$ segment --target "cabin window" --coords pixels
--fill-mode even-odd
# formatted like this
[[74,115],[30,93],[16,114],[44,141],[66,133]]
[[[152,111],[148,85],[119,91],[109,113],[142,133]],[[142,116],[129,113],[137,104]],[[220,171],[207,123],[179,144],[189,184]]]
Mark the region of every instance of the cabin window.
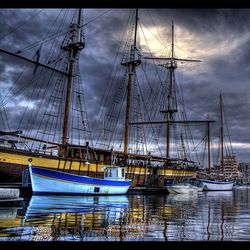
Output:
[[122,167],[122,175],[120,176],[124,177],[125,175],[125,171]]
[[106,168],[105,171],[105,177],[111,177],[111,173],[112,175],[111,170],[110,168]]

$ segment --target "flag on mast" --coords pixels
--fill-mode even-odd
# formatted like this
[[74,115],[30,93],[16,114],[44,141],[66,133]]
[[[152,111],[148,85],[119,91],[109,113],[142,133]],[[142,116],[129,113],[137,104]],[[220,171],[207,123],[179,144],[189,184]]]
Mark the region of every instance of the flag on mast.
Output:
[[33,71],[33,75],[37,74],[36,73],[36,71],[39,65],[40,54],[42,46],[42,45],[41,43],[40,47],[36,52],[33,58],[34,59],[36,64]]

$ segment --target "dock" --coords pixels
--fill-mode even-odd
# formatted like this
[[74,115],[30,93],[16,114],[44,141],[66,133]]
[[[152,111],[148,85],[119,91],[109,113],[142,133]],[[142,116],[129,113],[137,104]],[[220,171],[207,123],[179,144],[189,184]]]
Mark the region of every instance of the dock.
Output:
[[[0,183],[0,191],[3,187],[3,189],[18,189],[19,191],[19,196],[24,197],[31,197],[32,195],[32,190],[31,185],[23,186],[22,183],[16,182],[14,183]],[[1,193],[0,195],[0,200],[1,198]]]
[[21,205],[23,200],[25,200],[21,197],[20,196],[20,192],[19,188],[18,188],[0,187],[0,206],[2,207],[6,207],[19,206]]

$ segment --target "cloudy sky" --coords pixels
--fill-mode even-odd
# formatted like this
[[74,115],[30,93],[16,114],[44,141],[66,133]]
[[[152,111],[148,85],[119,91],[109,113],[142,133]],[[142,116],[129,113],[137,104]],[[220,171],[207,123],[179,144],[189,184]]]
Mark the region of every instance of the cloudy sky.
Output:
[[[173,9],[139,9],[138,44],[143,56],[147,56],[150,51],[155,56],[167,56],[166,51],[169,47],[171,35],[171,23],[173,19],[175,26],[175,34],[176,56],[187,59],[197,59],[202,61],[201,63],[179,64],[177,77],[182,83],[184,97],[188,110],[194,110],[199,119],[209,116],[218,121],[219,92],[222,92],[233,147],[239,162],[250,162],[250,135],[249,131],[250,117],[250,68],[249,64],[250,52],[250,9]],[[84,83],[85,97],[89,117],[96,117],[102,101],[105,83],[108,82],[117,53],[120,47],[120,42],[124,35],[133,10],[129,9],[85,9],[84,14],[84,31],[86,46],[81,53],[81,61],[80,68]],[[49,31],[55,27],[50,23],[56,23],[59,12],[64,14],[65,10],[55,9],[0,9],[0,48],[14,52],[21,50],[38,41],[45,38]],[[12,89],[15,84],[15,69],[6,66],[9,59],[1,56],[0,69],[0,83],[3,88],[1,99],[5,98],[7,91],[16,92]],[[25,94],[10,105],[5,107],[11,129],[15,129],[21,118],[21,114],[30,93],[27,88]],[[22,55],[31,58],[40,46],[36,45],[29,50],[25,50]]]

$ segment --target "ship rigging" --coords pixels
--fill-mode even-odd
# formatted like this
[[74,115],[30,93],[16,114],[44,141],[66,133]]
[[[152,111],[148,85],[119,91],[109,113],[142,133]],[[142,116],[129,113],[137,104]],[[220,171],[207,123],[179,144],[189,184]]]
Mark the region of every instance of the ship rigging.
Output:
[[[199,125],[214,122],[210,120],[187,120],[185,109],[181,110],[176,102],[184,103],[182,96],[178,94],[178,87],[175,74],[178,62],[200,62],[199,60],[183,59],[175,57],[174,26],[172,22],[171,35],[171,55],[167,57],[161,57],[155,58],[150,49],[146,52],[141,50],[139,45],[145,34],[143,30],[144,21],[140,22],[138,9],[131,12],[129,19],[132,24],[126,34],[128,38],[125,42],[120,42],[117,50],[117,54],[122,54],[122,60],[116,59],[112,71],[115,76],[110,77],[105,89],[101,85],[99,92],[103,94],[100,104],[99,112],[93,111],[89,117],[88,109],[90,105],[86,105],[86,98],[88,87],[83,88],[79,62],[81,50],[86,50],[82,10],[76,11],[71,23],[67,25],[69,11],[65,10],[62,20],[58,14],[55,24],[61,22],[57,31],[54,24],[43,40],[32,46],[18,47],[16,52],[11,52],[8,48],[0,50],[2,60],[11,57],[15,58],[8,69],[16,67],[16,71],[13,75],[18,81],[17,90],[11,88],[1,99],[1,117],[3,121],[0,134],[2,144],[0,148],[1,157],[0,170],[4,180],[18,180],[31,161],[34,166],[60,170],[90,176],[99,177],[103,175],[103,164],[112,164],[111,151],[114,152],[116,163],[127,167],[129,177],[133,180],[132,186],[140,186],[163,185],[165,178],[181,175],[196,176],[197,167],[189,150],[191,146],[186,144],[188,140],[192,140],[189,124]],[[9,127],[8,120],[8,105],[13,105],[15,96],[23,105],[17,107],[18,111],[22,110],[22,116],[16,114],[16,123]],[[29,48],[33,48],[33,58],[25,56],[23,52]],[[155,65],[155,60],[162,60],[161,68]],[[65,38],[61,34],[65,29],[66,24],[68,27]],[[182,119],[175,119],[177,112]],[[161,152],[165,144],[166,154]],[[173,145],[176,149],[176,155],[174,155]],[[24,76],[24,83],[19,83]],[[139,28],[143,36],[139,36]],[[179,126],[187,128],[179,130]],[[50,56],[45,56],[46,51]],[[85,61],[85,66],[90,67]],[[28,104],[23,109],[24,103]],[[18,63],[22,65],[17,67]]]

